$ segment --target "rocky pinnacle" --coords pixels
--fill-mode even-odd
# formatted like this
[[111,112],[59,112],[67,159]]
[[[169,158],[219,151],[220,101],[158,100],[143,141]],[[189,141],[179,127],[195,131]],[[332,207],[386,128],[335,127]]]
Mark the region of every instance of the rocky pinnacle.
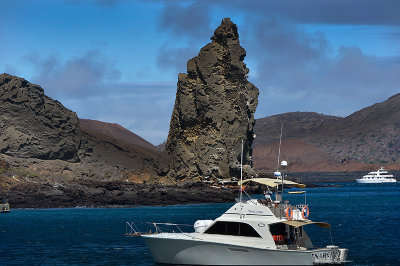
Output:
[[259,89],[247,80],[248,69],[243,61],[247,53],[240,45],[237,27],[229,18],[225,18],[216,30],[211,38],[212,42],[203,47],[197,56],[188,61],[186,74],[179,74],[177,85],[176,100],[171,119],[169,134],[166,146],[169,160],[169,169],[165,172],[169,176],[177,179],[192,178],[202,178],[207,176],[218,178],[240,177],[241,142],[245,143],[243,161],[246,176],[256,175],[251,166],[251,147],[254,137],[253,128],[255,123],[254,115],[258,102]]

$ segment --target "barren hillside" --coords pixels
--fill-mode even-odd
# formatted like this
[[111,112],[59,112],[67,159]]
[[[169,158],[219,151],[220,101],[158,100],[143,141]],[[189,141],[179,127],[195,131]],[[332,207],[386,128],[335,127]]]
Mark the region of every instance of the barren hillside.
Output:
[[283,122],[283,135],[282,154],[293,161],[292,169],[296,171],[353,171],[373,169],[382,164],[386,165],[391,169],[398,169],[400,164],[400,94],[396,94],[383,102],[372,105],[343,118],[307,112],[299,112],[280,114],[256,120],[255,130],[257,137],[254,143],[254,151],[253,158],[256,169],[269,169],[277,162],[277,141],[279,141],[281,122]]

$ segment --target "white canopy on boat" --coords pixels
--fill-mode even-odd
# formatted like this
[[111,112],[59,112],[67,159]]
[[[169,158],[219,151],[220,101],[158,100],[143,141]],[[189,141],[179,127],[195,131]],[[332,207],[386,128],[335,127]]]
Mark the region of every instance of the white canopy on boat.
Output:
[[[263,178],[251,178],[253,179],[249,179],[243,180],[243,183],[251,182],[255,182],[261,184],[266,185],[270,187],[275,187],[282,184],[282,180],[281,179]],[[287,180],[284,180],[283,183],[285,185],[290,185],[298,187],[302,187],[303,188],[307,186],[303,184],[302,184]],[[241,181],[240,182],[239,180],[238,185],[241,185]]]
[[315,224],[322,228],[327,228],[327,229],[331,227],[330,224],[323,222],[314,222],[310,220],[290,220],[281,222],[295,227],[298,227],[311,224]]

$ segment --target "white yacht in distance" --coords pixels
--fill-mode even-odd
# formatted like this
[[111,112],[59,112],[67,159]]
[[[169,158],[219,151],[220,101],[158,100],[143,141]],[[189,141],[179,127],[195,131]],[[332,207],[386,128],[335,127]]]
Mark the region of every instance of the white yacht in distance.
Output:
[[395,178],[385,170],[383,166],[377,171],[375,172],[370,172],[366,175],[365,175],[361,178],[355,180],[359,183],[393,183],[397,182]]
[[[308,219],[309,209],[306,204],[291,206],[288,201],[282,202],[283,190],[281,195],[277,194],[274,201],[267,194],[265,199],[259,200],[253,199],[243,200],[241,191],[239,200],[222,215],[214,220],[199,220],[194,225],[195,232],[187,233],[181,231],[177,232],[160,232],[157,223],[152,223],[156,229],[155,233],[142,234],[134,230],[133,235],[139,235],[143,238],[151,253],[156,263],[190,265],[306,265],[329,264],[340,264],[346,262],[347,249],[332,245],[321,248],[314,247],[310,238],[303,227],[307,225],[317,225],[323,228],[330,228],[329,224],[322,222],[314,222]],[[305,187],[304,185],[282,179],[254,178],[239,182],[240,187],[245,182],[255,182],[274,188],[281,184]],[[131,224],[131,229],[136,228]]]

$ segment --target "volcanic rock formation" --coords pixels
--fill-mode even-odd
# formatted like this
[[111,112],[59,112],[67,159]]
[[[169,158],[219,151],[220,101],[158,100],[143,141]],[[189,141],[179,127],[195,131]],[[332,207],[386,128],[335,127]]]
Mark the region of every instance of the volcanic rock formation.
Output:
[[73,161],[77,160],[77,154],[80,143],[79,125],[79,121],[75,113],[67,109],[60,103],[44,95],[44,91],[40,86],[32,84],[24,79],[6,74],[0,74],[0,153],[23,158],[56,159],[69,160]]
[[243,61],[246,54],[245,50],[240,46],[236,24],[231,22],[229,18],[225,18],[216,30],[211,38],[212,42],[203,47],[197,56],[189,60],[187,64],[187,74],[179,74],[177,86],[176,100],[172,115],[169,134],[166,146],[169,160],[169,169],[163,169],[168,176],[180,179],[187,178],[198,178],[207,176],[216,177],[239,177],[241,150],[241,141],[244,141],[244,156],[243,161],[247,175],[256,175],[251,166],[251,148],[254,137],[253,131],[254,123],[254,113],[257,107],[259,90],[246,79],[249,71]]

